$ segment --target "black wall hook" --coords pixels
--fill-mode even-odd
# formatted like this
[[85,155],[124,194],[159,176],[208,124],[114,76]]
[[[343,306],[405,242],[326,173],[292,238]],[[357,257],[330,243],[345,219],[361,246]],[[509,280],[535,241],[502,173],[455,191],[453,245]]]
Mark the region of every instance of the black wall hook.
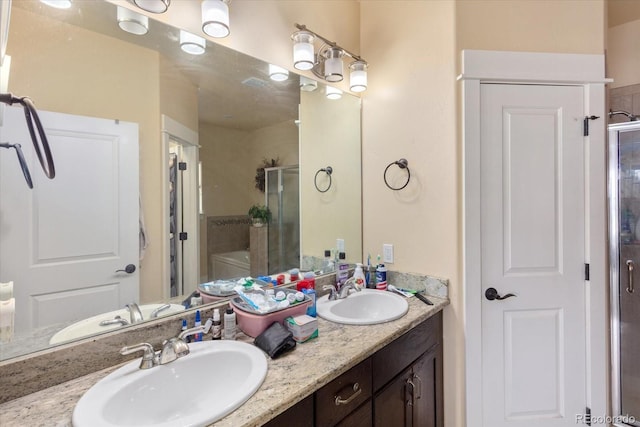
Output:
[[[396,191],[404,189],[408,185],[410,181],[411,175],[410,170],[408,167],[408,161],[403,158],[391,163],[385,168],[383,176],[385,184],[389,189]],[[403,186],[397,187],[392,187],[389,183],[387,179],[387,173],[389,169],[392,165],[397,165],[401,169],[406,169],[407,173],[407,177],[406,181]]]

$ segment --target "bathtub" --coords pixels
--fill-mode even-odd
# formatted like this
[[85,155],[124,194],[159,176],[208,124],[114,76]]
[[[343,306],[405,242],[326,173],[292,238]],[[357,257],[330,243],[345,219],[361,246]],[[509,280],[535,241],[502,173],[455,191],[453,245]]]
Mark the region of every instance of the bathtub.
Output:
[[249,251],[245,250],[240,250],[229,252],[212,254],[210,257],[210,280],[241,277],[246,277],[250,275],[250,270]]

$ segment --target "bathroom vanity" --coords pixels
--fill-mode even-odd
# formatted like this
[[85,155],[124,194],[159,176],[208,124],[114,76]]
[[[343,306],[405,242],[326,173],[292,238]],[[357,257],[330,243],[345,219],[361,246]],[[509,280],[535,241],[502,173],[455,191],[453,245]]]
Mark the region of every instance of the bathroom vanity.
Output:
[[[295,350],[275,360],[269,359],[267,376],[259,390],[240,408],[212,425],[219,427],[251,427],[264,425],[311,426],[379,426],[398,425],[443,426],[442,407],[442,310],[449,302],[445,299],[430,297],[435,304],[429,307],[414,297],[409,299],[409,310],[405,316],[392,322],[368,326],[355,326],[332,323],[319,318],[319,338],[298,345]],[[71,416],[78,399],[93,385],[118,367],[114,366],[59,385],[42,390],[0,405],[3,427],[29,425],[71,425]],[[215,370],[225,367],[212,367],[211,378],[215,382]],[[335,404],[337,395],[345,403]]]

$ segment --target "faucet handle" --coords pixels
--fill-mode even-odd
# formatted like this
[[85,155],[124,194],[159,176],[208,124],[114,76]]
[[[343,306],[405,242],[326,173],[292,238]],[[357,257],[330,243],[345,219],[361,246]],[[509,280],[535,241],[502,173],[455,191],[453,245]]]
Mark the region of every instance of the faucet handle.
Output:
[[140,351],[144,351],[141,361],[140,365],[140,369],[148,369],[153,367],[156,363],[156,355],[152,345],[147,343],[141,343],[131,346],[125,346],[120,350],[120,354],[125,355]]

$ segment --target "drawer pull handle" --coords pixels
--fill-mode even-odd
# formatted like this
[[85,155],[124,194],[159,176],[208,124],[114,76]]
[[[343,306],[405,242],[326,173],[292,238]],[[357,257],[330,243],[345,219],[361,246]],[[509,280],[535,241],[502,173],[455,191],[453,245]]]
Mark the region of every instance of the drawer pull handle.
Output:
[[335,404],[336,406],[345,405],[349,404],[352,401],[362,393],[362,389],[360,387],[358,383],[354,383],[352,388],[354,393],[349,397],[346,399],[342,399],[340,395],[336,396],[335,397]]

